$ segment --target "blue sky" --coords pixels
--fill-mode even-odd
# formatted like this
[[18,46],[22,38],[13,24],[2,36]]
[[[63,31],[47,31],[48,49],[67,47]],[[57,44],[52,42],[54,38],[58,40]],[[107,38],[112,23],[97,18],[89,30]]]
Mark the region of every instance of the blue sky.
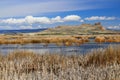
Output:
[[120,29],[120,0],[1,0],[0,3],[0,29],[34,29],[41,28],[52,27],[60,25],[79,25],[83,23],[90,23],[92,24],[96,22],[101,22],[106,28],[119,29]]

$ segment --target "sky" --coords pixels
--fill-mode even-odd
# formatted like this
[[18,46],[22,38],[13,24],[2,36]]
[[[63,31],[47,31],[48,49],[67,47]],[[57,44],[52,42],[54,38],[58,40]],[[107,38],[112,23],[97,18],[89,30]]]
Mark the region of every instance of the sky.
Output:
[[48,28],[53,27],[61,25],[79,25],[85,23],[90,24],[88,23],[93,24],[96,22],[101,22],[102,24],[105,28],[114,29],[120,29],[120,0],[0,0],[0,30],[4,30],[23,29],[31,29]]

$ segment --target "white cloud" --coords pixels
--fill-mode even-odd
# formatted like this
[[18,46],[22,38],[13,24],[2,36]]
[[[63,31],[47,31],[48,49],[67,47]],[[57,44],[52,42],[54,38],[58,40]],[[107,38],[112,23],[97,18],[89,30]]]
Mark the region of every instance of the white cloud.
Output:
[[34,17],[34,21],[35,19],[34,23],[38,23],[45,24],[50,24],[51,22],[49,18],[47,17]]
[[11,18],[9,19],[1,20],[2,23],[15,24],[21,24],[25,22],[25,19],[17,19]]
[[69,15],[65,17],[62,19],[65,21],[78,21],[82,18],[80,16],[76,15]]
[[45,24],[50,24],[51,22],[49,18],[45,17],[38,17],[28,16],[24,17],[26,18],[17,19],[13,18],[1,20],[1,23],[10,24],[21,24],[25,23],[30,24],[36,23]]
[[32,16],[26,16],[24,20],[26,21],[24,22],[31,24],[35,22],[35,18]]
[[24,22],[25,20],[25,23],[33,24],[34,23],[47,24],[51,23],[49,18],[45,17],[36,17],[30,16],[26,16]]
[[107,17],[106,20],[115,20],[117,18],[115,17]]
[[55,17],[55,18],[41,17],[40,17],[26,16],[25,18],[17,19],[13,18],[1,20],[1,23],[10,24],[23,24],[24,23],[31,24],[31,25],[35,23],[44,24],[49,24],[61,22],[72,21],[78,21],[82,18],[80,16],[76,15],[67,15],[69,16],[64,16],[66,17],[62,18],[59,16]]
[[93,20],[115,20],[116,18],[115,17],[111,17],[101,16],[91,16],[93,17],[88,17],[84,19],[89,21]]
[[111,26],[107,27],[108,29],[119,30],[120,30],[120,25],[116,25],[118,26]]
[[[78,15],[68,15],[64,17],[58,16],[50,18],[48,17],[39,17],[27,16],[23,18],[14,18],[2,19],[1,17],[0,22],[0,29],[34,29],[48,27],[48,26],[51,27],[57,24],[54,23],[62,23],[64,24],[66,22],[70,22],[74,21],[75,22],[82,23],[86,20],[90,21],[93,20],[114,20],[117,18],[113,17],[99,16],[95,16],[84,18],[84,19],[82,18]],[[119,26],[111,26],[107,28],[116,28],[116,29],[120,28],[120,24]],[[50,24],[52,25],[49,25]]]
[[44,28],[46,24],[47,25],[52,24],[54,25],[56,23],[60,23],[72,21],[80,22],[84,22],[84,20],[81,20],[81,17],[77,15],[68,15],[64,17],[58,16],[52,18],[46,17],[39,17],[27,16],[24,18],[12,18],[4,19],[0,19],[0,25],[3,25],[3,28],[0,27],[0,29],[8,29],[6,28],[11,29],[31,29]]
[[84,20],[80,20],[80,22],[84,22]]
[[64,22],[60,16],[58,16],[56,17],[51,19],[51,20],[53,23],[58,22]]

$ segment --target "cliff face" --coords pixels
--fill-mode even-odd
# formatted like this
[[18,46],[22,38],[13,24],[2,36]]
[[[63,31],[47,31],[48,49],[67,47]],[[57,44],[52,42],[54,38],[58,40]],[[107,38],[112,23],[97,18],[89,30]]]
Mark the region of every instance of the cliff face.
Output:
[[100,22],[94,24],[93,25],[91,24],[84,24],[80,25],[80,28],[83,29],[84,27],[84,30],[88,30],[91,31],[89,30],[94,31],[105,31],[106,29],[102,26]]
[[56,34],[54,35],[59,34],[67,34],[65,35],[69,34],[73,35],[71,34],[101,34],[108,33],[112,33],[112,31],[107,30],[102,26],[100,22],[93,24],[84,24],[73,26],[59,26],[54,28],[50,28],[42,32],[39,33],[42,34]]
[[97,28],[98,26],[98,29],[103,31],[106,30],[105,27],[102,26],[100,22],[96,23],[92,26],[95,26]]

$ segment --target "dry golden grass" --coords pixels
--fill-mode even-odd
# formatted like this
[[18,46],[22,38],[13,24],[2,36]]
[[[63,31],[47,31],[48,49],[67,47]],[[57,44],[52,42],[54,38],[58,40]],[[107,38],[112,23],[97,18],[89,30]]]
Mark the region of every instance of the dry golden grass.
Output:
[[53,54],[35,54],[31,52],[25,51],[16,51],[5,56],[1,55],[0,56],[0,79],[3,80],[50,80],[51,77],[51,80],[90,80],[113,80],[111,79],[119,80],[120,78],[120,46],[112,45],[114,46],[109,46],[107,49],[97,50],[94,51],[85,55],[71,55]]
[[15,51],[15,52],[8,54],[7,53],[6,59],[11,60],[19,60],[24,59],[28,57],[29,58],[33,58],[37,55],[31,52],[25,51]]
[[64,37],[66,38],[60,37],[54,37],[56,38],[52,37],[48,37],[50,38],[25,38],[27,39],[21,38],[22,39],[18,38],[12,39],[7,40],[9,39],[3,39],[5,40],[1,39],[0,42],[0,44],[23,44],[34,43],[32,44],[37,43],[45,43],[47,45],[51,43],[54,43],[59,46],[63,45],[68,46],[70,46],[74,44],[79,45],[85,43],[83,42],[88,42],[88,39],[84,38],[85,39],[79,39],[81,40],[71,37]]
[[101,43],[104,42],[120,42],[120,35],[103,35],[99,36],[96,36],[95,38],[95,42]]
[[107,37],[109,38],[105,41],[110,42],[120,42],[120,37]]
[[98,36],[95,38],[95,42],[102,43],[102,42],[106,42],[105,37],[103,36]]
[[101,66],[106,65],[110,65],[115,63],[120,64],[120,49],[119,51],[120,47],[120,46],[114,46],[110,45],[107,49],[103,50],[100,51],[100,50],[92,52],[92,54],[90,53],[88,57],[87,65],[89,65],[93,64],[98,66],[103,65]]
[[47,44],[52,43],[59,44],[63,44],[67,46],[71,46],[73,44],[79,45],[85,43],[85,42],[89,42],[90,41],[89,38],[95,38],[95,42],[101,43],[104,42],[120,42],[120,35],[83,35],[69,36],[71,35],[67,36],[19,36],[21,35],[17,36],[19,35],[14,36],[10,36],[8,35],[6,36],[0,36],[0,44],[21,44],[36,43],[45,43]]

